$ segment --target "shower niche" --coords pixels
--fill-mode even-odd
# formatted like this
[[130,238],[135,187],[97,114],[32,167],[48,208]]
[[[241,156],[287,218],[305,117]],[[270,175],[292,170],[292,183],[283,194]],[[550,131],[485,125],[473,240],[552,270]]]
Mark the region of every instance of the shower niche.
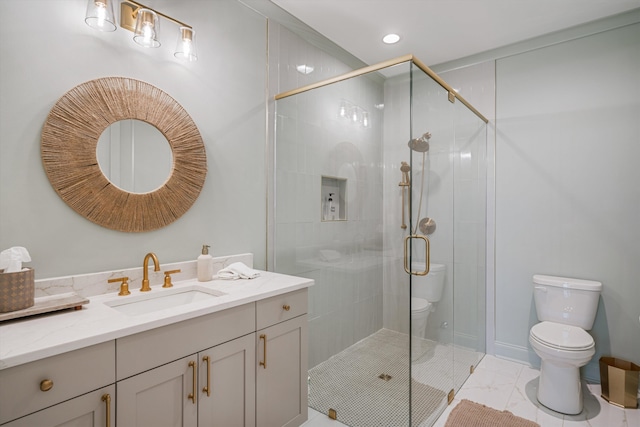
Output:
[[346,194],[347,186],[347,179],[327,176],[321,176],[321,190],[320,194],[321,200],[321,222],[338,221],[345,221],[347,218]]

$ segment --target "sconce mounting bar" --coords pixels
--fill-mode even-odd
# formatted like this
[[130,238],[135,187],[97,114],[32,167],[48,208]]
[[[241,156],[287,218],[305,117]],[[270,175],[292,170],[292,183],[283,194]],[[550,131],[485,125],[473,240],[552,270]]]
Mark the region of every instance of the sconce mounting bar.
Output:
[[158,15],[178,25],[192,29],[193,27],[160,12],[154,9],[132,0],[126,0],[121,3],[120,27],[121,27],[131,31],[135,31],[135,29],[137,14],[139,9],[148,9],[154,11]]

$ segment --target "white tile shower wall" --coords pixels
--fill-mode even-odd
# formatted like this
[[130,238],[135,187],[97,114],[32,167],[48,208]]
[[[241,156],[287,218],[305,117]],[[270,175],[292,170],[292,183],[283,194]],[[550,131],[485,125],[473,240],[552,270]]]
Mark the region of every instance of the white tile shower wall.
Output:
[[640,363],[640,329],[639,318],[640,236],[640,167],[640,133],[637,126],[640,113],[640,86],[637,81],[640,65],[640,23],[498,60],[497,69],[496,254],[496,353],[536,364],[540,362],[528,344],[529,330],[537,321],[532,295],[532,275],[537,273],[597,280],[604,284],[592,334],[595,338],[596,354],[583,372],[587,378],[598,380],[598,357],[609,355]]
[[[383,133],[385,166],[384,173],[383,195],[384,201],[384,253],[389,255],[390,261],[384,269],[383,323],[385,328],[401,332],[408,333],[409,329],[410,314],[408,305],[409,297],[409,281],[403,267],[403,240],[406,233],[401,229],[402,217],[402,189],[398,184],[402,179],[402,173],[400,169],[402,161],[409,162],[407,143],[410,138],[410,125],[409,82],[408,77],[409,65],[398,66],[404,69],[402,75],[386,80],[384,87],[384,126]],[[404,223],[409,227],[408,190],[405,194],[405,212]]]
[[[277,101],[276,106],[275,258],[274,270],[314,278],[316,285],[310,292],[309,304],[310,346],[310,368],[382,327],[382,284],[381,241],[382,201],[379,189],[382,185],[381,170],[381,141],[377,130],[381,128],[381,114],[373,106],[381,102],[382,88],[375,80],[362,77]],[[279,88],[284,91],[350,71],[346,66],[281,26],[272,25],[270,35],[278,40],[276,50],[281,54]],[[322,175],[347,179],[347,221],[321,221],[322,200],[321,193],[321,179]],[[337,116],[341,100],[346,100],[367,110],[372,125],[364,128]],[[303,63],[314,66],[314,73],[302,76],[295,67]],[[338,254],[338,259],[326,262],[319,250],[331,250]]]

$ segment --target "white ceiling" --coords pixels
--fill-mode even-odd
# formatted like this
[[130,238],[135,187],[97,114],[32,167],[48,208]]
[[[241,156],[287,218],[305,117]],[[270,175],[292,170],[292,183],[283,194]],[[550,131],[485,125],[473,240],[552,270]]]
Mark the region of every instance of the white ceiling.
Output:
[[[602,18],[640,7],[640,0],[270,0],[367,64],[372,64],[407,54],[412,54],[429,66],[461,58]],[[385,45],[381,40],[384,35],[393,32],[399,34],[402,38],[396,45]]]

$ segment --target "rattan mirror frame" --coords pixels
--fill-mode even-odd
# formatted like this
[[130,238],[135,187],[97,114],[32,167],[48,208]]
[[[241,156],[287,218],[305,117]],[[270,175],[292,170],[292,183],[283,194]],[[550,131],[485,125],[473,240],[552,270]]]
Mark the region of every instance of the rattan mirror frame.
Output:
[[[76,86],[61,97],[50,111],[43,127],[41,143],[41,156],[45,171],[52,186],[65,203],[85,218],[104,227],[125,232],[143,232],[158,229],[170,224],[183,215],[193,204],[201,192],[207,172],[206,153],[203,141],[197,127],[185,109],[173,98],[155,86],[135,79],[118,77],[107,77],[89,81]],[[112,184],[101,171],[97,159],[96,149],[98,140],[103,131],[113,123],[125,119],[137,119],[155,126],[167,138],[173,154],[173,164],[171,173],[165,184],[153,192],[140,194],[127,192]]]

